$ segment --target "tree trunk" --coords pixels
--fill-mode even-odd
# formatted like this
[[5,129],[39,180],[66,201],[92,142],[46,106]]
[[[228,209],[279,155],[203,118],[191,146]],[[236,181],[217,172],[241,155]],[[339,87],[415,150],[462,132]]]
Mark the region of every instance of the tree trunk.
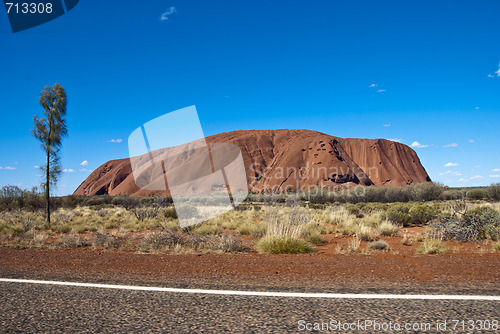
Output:
[[47,221],[48,226],[49,230],[51,227],[50,208],[50,151],[48,151],[47,154],[46,173],[46,191],[47,217]]

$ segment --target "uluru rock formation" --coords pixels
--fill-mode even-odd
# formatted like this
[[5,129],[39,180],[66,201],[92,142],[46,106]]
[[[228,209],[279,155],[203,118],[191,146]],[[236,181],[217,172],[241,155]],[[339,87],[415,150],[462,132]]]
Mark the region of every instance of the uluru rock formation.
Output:
[[[264,190],[285,191],[292,190],[306,190],[311,187],[318,186],[331,189],[335,189],[357,185],[385,185],[400,186],[429,181],[431,181],[414,150],[404,144],[384,139],[369,139],[341,138],[314,131],[281,129],[279,130],[241,130],[218,134],[206,138],[206,143],[229,143],[239,147],[244,161],[249,190],[257,192]],[[107,162],[92,172],[89,176],[77,189],[74,194],[87,196],[108,194],[113,195],[125,195],[143,196],[168,193],[168,191],[154,191],[142,189],[136,186],[129,158]]]

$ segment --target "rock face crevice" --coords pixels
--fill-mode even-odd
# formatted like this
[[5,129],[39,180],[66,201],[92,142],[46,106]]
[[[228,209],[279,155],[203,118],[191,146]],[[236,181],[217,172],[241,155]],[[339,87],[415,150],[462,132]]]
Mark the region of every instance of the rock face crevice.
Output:
[[[317,186],[332,189],[351,187],[355,185],[385,185],[400,186],[431,181],[414,150],[403,144],[383,139],[339,138],[315,131],[279,129],[281,130],[242,130],[223,133],[205,138],[208,143],[229,143],[240,147],[244,161],[249,189],[256,192],[264,190],[286,191],[303,190]],[[164,191],[147,191],[136,186],[129,158],[109,161],[93,171],[74,193],[76,195],[85,195],[90,196],[99,194],[144,196],[169,193]]]

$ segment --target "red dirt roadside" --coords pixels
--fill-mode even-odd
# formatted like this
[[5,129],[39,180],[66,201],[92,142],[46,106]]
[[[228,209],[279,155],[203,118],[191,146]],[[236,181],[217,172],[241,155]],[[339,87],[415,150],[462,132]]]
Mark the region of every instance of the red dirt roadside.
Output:
[[396,255],[387,253],[368,255],[332,255],[328,254],[294,255],[228,254],[142,254],[120,252],[102,252],[86,249],[56,250],[44,250],[0,248],[0,277],[14,273],[33,273],[39,275],[71,274],[76,277],[103,277],[109,276],[148,277],[155,280],[167,279],[172,280],[192,279],[217,280],[239,280],[243,281],[260,280],[280,282],[286,281],[307,282],[318,281],[342,283],[354,282],[423,283],[500,283],[500,256],[496,254],[453,254],[416,256]]

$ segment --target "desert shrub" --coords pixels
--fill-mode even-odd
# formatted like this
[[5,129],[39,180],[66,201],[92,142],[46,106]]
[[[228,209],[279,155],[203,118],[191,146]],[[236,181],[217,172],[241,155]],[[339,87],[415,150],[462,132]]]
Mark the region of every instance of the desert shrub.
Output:
[[337,225],[349,220],[354,220],[355,217],[349,213],[350,212],[343,207],[335,207],[337,208],[330,209],[325,215],[327,216],[325,220],[325,222]]
[[500,242],[497,242],[493,244],[492,247],[494,251],[499,252],[500,252]]
[[45,245],[46,247],[46,242],[48,238],[48,235],[44,232],[32,232],[30,236],[29,245],[30,248],[43,248]]
[[77,205],[77,201],[75,196],[71,195],[67,196],[65,196],[61,198],[62,203],[61,204],[62,207],[68,209],[74,209]]
[[378,226],[378,230],[380,234],[380,235],[387,236],[393,236],[398,234],[399,232],[399,227],[386,220],[385,220]]
[[389,249],[389,245],[386,241],[382,240],[378,240],[378,241],[371,242],[367,247],[372,250],[387,250]]
[[58,223],[52,224],[51,229],[51,230],[57,233],[69,233],[72,229],[70,225],[66,224]]
[[204,242],[203,246],[207,249],[217,251],[221,251],[227,253],[241,252],[247,249],[240,240],[234,236],[230,235],[216,235],[218,236],[213,236]]
[[355,237],[356,238],[352,238],[348,243],[347,247],[345,248],[341,245],[340,244],[337,248],[337,253],[346,254],[352,254],[357,252],[360,247],[361,243],[361,241],[359,238]]
[[117,248],[118,244],[118,243],[114,236],[106,233],[96,232],[95,234],[95,238],[93,242],[93,246],[96,247],[115,248]]
[[385,197],[383,201],[377,201],[380,202],[392,203],[395,202],[406,202],[410,200],[411,199],[411,195],[409,191],[409,188],[397,187],[387,187],[386,191],[385,192]]
[[411,223],[418,225],[422,225],[427,223],[433,219],[437,218],[441,212],[438,207],[431,206],[424,204],[419,204],[413,207],[412,207],[409,213],[411,217]]
[[337,232],[343,235],[351,235],[356,234],[358,228],[358,224],[356,223],[355,218],[351,216],[351,217],[347,219],[337,223]]
[[294,237],[300,237],[307,223],[311,221],[312,218],[310,213],[306,210],[300,207],[288,208],[279,208],[275,207],[268,210],[265,219],[267,226],[267,234],[270,235],[289,236]]
[[139,202],[139,201],[136,197],[124,196],[117,196],[112,199],[112,204],[116,206],[121,206],[127,210],[131,210],[137,207]]
[[320,204],[331,203],[335,201],[334,196],[334,195],[328,192],[324,189],[318,186],[319,187],[314,187],[303,193],[302,198],[304,200],[306,200],[313,204]]
[[311,215],[306,209],[299,207],[287,208],[289,207],[279,208],[274,207],[266,211],[265,221],[267,225],[266,235],[257,241],[256,246],[257,250],[262,253],[281,254],[285,253],[289,254],[306,253],[312,251],[312,245],[303,239],[303,233],[307,224],[311,221]]
[[63,235],[60,240],[59,246],[63,248],[73,248],[90,246],[90,243],[84,239],[79,236]]
[[350,214],[354,215],[357,218],[363,218],[365,215],[365,213],[363,209],[365,205],[365,203],[358,203],[354,204],[347,204],[346,207]]
[[234,208],[236,209],[233,210],[238,211],[244,211],[251,210],[252,208],[252,206],[244,204],[241,204]]
[[152,232],[147,234],[140,244],[138,248],[142,251],[147,252],[173,249],[177,246],[182,246],[190,244],[193,245],[198,246],[199,242],[194,243],[190,243],[186,236],[181,233],[172,231],[165,229],[159,232]]
[[468,191],[467,190],[466,197],[467,199],[474,200],[481,200],[487,197],[486,189],[481,189],[475,188],[477,189],[472,189]]
[[177,219],[178,217],[176,211],[174,207],[167,207],[163,212],[164,217],[168,219]]
[[400,242],[403,245],[407,246],[411,246],[412,244],[412,242],[410,238],[409,239],[406,233],[403,236],[403,237]]
[[255,246],[259,253],[270,254],[295,254],[308,253],[312,251],[313,249],[312,245],[305,241],[299,238],[295,237],[279,235],[269,235],[265,236],[258,240]]
[[382,222],[381,216],[381,212],[372,212],[368,214],[364,216],[365,217],[361,220],[362,224],[373,227],[378,227]]
[[464,190],[460,189],[444,189],[443,193],[440,196],[440,200],[462,200],[466,197],[466,193]]
[[310,222],[306,224],[302,233],[305,236],[313,234],[327,234],[329,233],[331,229],[321,223],[317,222]]
[[221,224],[222,228],[229,230],[236,230],[241,223],[239,220],[235,219],[231,219],[226,221],[225,221]]
[[474,209],[467,212],[466,215],[471,220],[475,219],[479,221],[479,223],[482,227],[480,234],[480,239],[485,239],[500,240],[500,212],[488,207],[479,207]]
[[389,209],[382,213],[381,218],[386,219],[397,225],[401,226],[406,227],[410,226],[411,222],[410,208],[406,205],[402,204],[395,204],[397,205],[392,205]]
[[425,202],[426,201],[438,200],[444,189],[441,185],[431,182],[424,182],[408,186],[408,190],[410,191],[411,197],[412,200]]
[[18,236],[22,234],[26,231],[25,227],[20,224],[15,224],[4,223],[0,223],[0,233],[9,237],[13,237]]
[[366,194],[367,201],[374,202],[383,202],[387,203],[400,202],[405,202],[409,200],[410,196],[407,188],[399,187],[387,186],[382,187],[370,187],[368,192]]
[[97,231],[97,226],[91,223],[87,224],[85,223],[81,223],[83,224],[78,224],[73,226],[71,230],[77,233],[89,232],[93,232]]
[[425,239],[422,244],[418,247],[416,253],[419,254],[442,254],[447,252],[446,247],[445,247],[440,239],[436,239],[433,238],[429,239]]
[[98,196],[88,197],[84,203],[85,206],[102,206],[112,204],[112,202],[113,198],[109,195],[100,195]]
[[31,211],[39,210],[40,209],[45,208],[45,202],[43,196],[35,186],[32,190],[28,190],[22,189],[16,186],[8,185],[0,188],[0,211],[20,209],[25,209]]
[[147,218],[151,219],[157,217],[159,213],[159,207],[155,206],[150,206],[146,207],[137,207],[132,209],[131,211],[137,219],[141,221]]
[[248,221],[246,221],[237,226],[236,229],[237,232],[242,235],[252,235],[256,236],[265,234],[266,232],[266,226],[264,223],[260,223]]
[[488,207],[479,207],[464,213],[460,213],[450,216],[443,217],[440,221],[433,224],[433,227],[442,233],[444,238],[446,239],[458,241],[478,241],[484,239],[500,240],[500,214],[499,212]]
[[375,239],[376,235],[376,231],[371,227],[364,225],[359,225],[356,230],[356,236],[362,241],[372,241]]
[[495,201],[500,201],[500,183],[490,185],[487,189],[487,195],[490,200]]
[[323,242],[320,234],[312,233],[314,234],[310,234],[305,237],[305,240],[309,243],[313,245],[319,245]]
[[202,224],[196,227],[192,230],[192,233],[196,235],[213,235],[218,234],[221,232],[218,226],[208,223],[202,223]]
[[311,209],[318,210],[322,210],[326,209],[327,205],[326,204],[322,204],[306,203],[308,204],[303,204],[304,207],[307,207]]
[[253,193],[249,193],[247,197],[246,202],[255,202],[259,203],[264,202],[264,196],[260,194]]

